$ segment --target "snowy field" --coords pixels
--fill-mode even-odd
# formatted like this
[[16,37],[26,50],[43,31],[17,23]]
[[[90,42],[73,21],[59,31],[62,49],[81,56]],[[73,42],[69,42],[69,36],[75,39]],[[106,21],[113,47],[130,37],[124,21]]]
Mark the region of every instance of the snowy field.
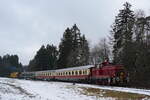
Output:
[[134,100],[132,99],[139,100],[150,100],[150,90],[139,89],[127,88],[117,87],[101,86],[95,85],[77,84],[73,85],[72,83],[54,82],[36,81],[23,80],[4,78],[0,78],[0,100],[121,100],[119,99],[126,100]]

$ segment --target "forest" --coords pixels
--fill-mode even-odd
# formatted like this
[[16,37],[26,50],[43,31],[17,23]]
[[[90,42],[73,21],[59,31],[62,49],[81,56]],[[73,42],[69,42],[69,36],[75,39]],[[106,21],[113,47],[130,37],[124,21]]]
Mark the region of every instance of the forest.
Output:
[[42,45],[39,50],[37,50],[36,54],[33,59],[31,59],[29,63],[26,67],[22,65],[19,61],[19,57],[16,55],[10,55],[8,54],[2,57],[0,57],[0,67],[1,65],[0,74],[2,76],[8,76],[10,72],[17,71],[33,71],[50,70],[63,68],[79,66],[93,64],[98,64],[102,63],[105,59],[107,59],[114,64],[120,64],[124,65],[130,76],[130,86],[135,87],[141,87],[150,88],[150,77],[149,79],[150,73],[150,60],[149,62],[150,56],[150,16],[146,16],[143,10],[133,11],[132,9],[132,5],[127,2],[123,4],[123,9],[120,9],[118,13],[115,17],[114,21],[110,27],[110,32],[108,37],[101,38],[99,42],[93,46],[90,46],[90,42],[87,39],[85,35],[86,33],[82,34],[82,33],[76,24],[75,24],[71,27],[67,27],[64,32],[62,36],[61,41],[58,46],[53,45],[55,44],[50,44]]

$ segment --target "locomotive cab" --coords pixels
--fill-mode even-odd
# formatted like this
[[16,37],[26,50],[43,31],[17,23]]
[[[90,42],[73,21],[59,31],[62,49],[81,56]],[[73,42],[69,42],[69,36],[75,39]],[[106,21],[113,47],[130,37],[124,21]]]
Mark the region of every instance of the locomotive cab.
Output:
[[94,66],[96,67],[92,68],[92,72],[91,70],[92,74],[91,72],[92,81],[97,84],[102,84],[107,85],[105,84],[110,85],[124,85],[124,84],[126,85],[129,81],[128,75],[126,70],[125,69],[122,65],[113,65],[108,62],[104,62],[102,63]]

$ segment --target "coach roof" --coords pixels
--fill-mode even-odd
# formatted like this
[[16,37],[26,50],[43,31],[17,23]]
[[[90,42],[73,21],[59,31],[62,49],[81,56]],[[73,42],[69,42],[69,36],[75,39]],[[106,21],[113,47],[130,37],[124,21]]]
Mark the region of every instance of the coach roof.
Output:
[[78,70],[83,70],[88,69],[94,67],[93,65],[88,65],[86,66],[74,67],[61,69],[54,70],[57,72],[67,71]]

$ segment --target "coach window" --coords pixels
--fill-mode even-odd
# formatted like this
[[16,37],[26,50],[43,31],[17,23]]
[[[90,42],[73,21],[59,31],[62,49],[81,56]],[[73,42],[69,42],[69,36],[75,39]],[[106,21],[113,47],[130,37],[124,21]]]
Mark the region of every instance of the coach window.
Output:
[[78,71],[75,71],[75,74],[78,75]]
[[79,74],[80,75],[82,75],[82,71],[80,69]]
[[87,75],[90,73],[89,68],[87,71]]
[[86,69],[85,71],[84,69],[84,75],[88,74],[87,73]]
[[66,74],[66,72],[64,72],[64,77]]
[[65,76],[65,72],[63,72],[64,77]]
[[74,71],[72,71],[72,75],[74,75]]
[[70,71],[70,75],[72,75],[72,71]]

